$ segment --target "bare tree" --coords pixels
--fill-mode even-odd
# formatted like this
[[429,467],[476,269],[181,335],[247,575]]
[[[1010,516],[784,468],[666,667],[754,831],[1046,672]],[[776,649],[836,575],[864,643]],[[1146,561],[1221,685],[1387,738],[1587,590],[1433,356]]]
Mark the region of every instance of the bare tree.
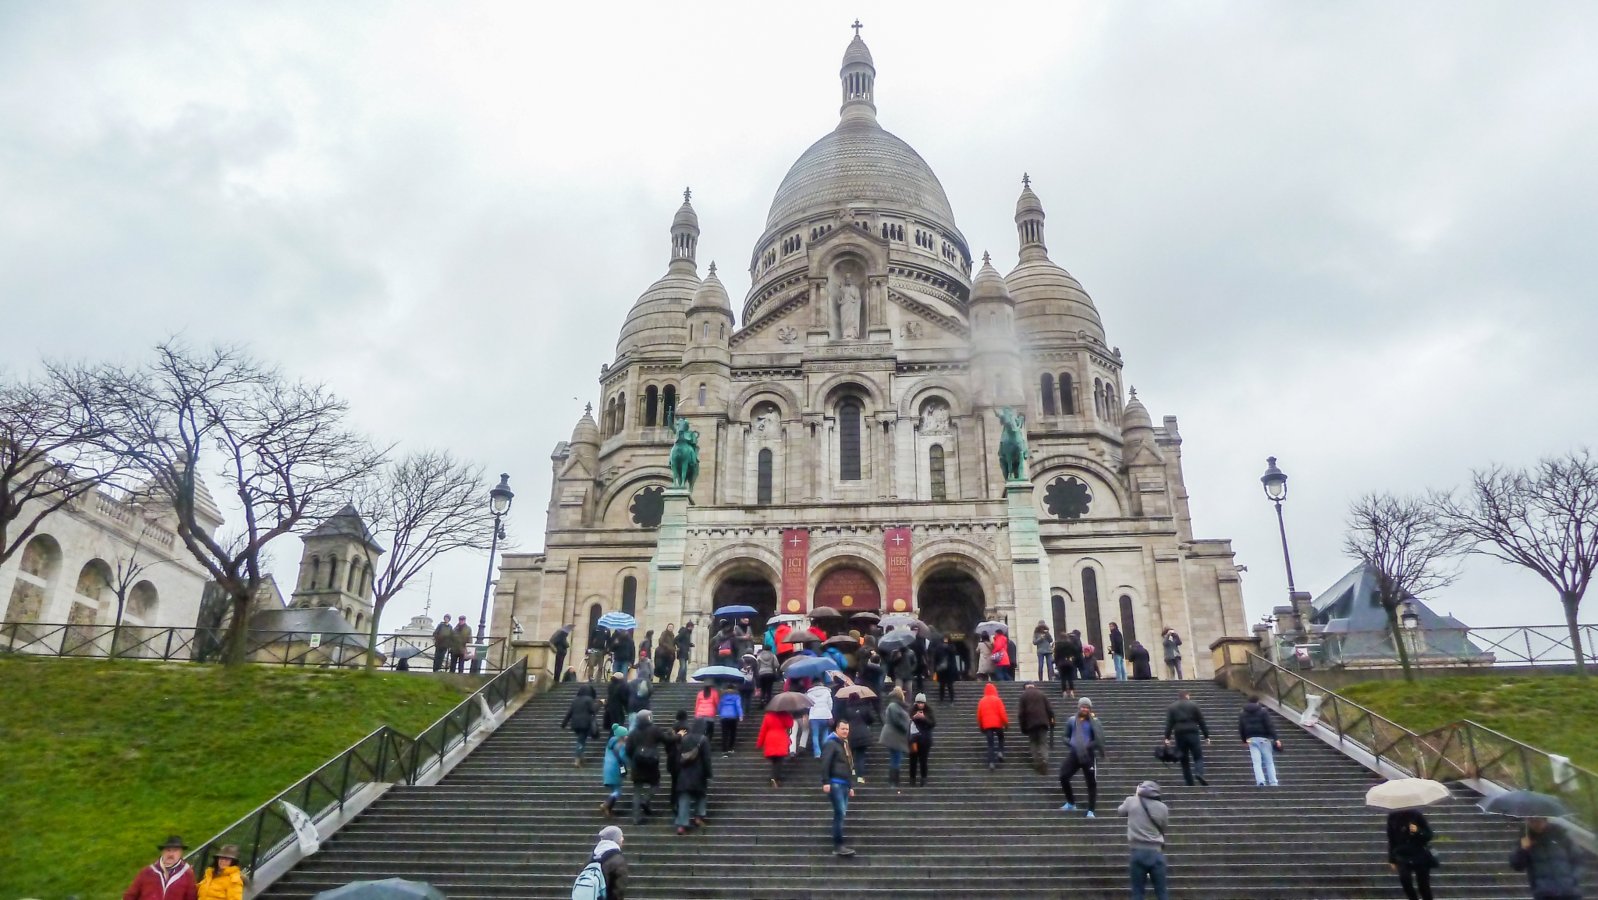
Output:
[[[121,414],[131,426],[123,449],[135,455],[153,487],[168,496],[175,511],[178,535],[188,550],[230,598],[231,616],[223,659],[231,665],[243,664],[247,650],[247,625],[251,606],[264,579],[263,550],[271,541],[294,530],[305,519],[317,520],[333,513],[378,466],[385,454],[345,426],[347,405],[321,385],[292,380],[236,347],[215,347],[201,352],[170,340],[157,348],[156,358],[149,366],[107,380]],[[236,535],[225,539],[212,532],[196,499],[200,466],[210,459],[242,516]]]
[[1397,649],[1406,680],[1414,680],[1408,649],[1399,621],[1399,609],[1404,602],[1451,584],[1459,574],[1451,559],[1458,554],[1460,543],[1454,533],[1441,525],[1432,504],[1425,498],[1373,493],[1361,497],[1351,505],[1344,545],[1346,554],[1359,560],[1374,572],[1377,582],[1377,599],[1386,612],[1389,631]]
[[1471,484],[1461,500],[1450,494],[1435,498],[1440,516],[1466,543],[1467,551],[1533,570],[1559,592],[1579,674],[1587,675],[1578,619],[1580,604],[1598,566],[1598,462],[1586,448],[1559,457],[1542,459],[1530,471],[1496,466],[1473,472]]
[[487,550],[492,537],[493,523],[486,513],[486,492],[482,467],[455,460],[447,451],[429,451],[410,454],[379,469],[361,503],[374,539],[388,547],[380,568],[375,558],[378,552],[368,541],[361,544],[369,567],[376,573],[373,579],[373,613],[369,622],[367,668],[375,667],[379,620],[387,603],[441,554],[458,549]]
[[114,425],[102,400],[100,374],[91,368],[50,367],[42,377],[0,381],[0,564],[6,561],[26,544],[46,517],[120,475],[129,463],[128,457],[107,450],[104,439]]

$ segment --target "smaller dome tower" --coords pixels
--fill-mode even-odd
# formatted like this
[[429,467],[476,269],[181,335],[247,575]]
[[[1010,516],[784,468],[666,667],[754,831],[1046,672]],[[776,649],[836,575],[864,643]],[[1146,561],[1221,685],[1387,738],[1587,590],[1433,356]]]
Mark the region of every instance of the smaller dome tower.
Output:
[[734,326],[734,318],[728,293],[716,274],[716,264],[712,261],[707,274],[688,309],[688,341],[684,356],[685,364],[704,360],[730,365],[729,340]]
[[981,266],[974,278],[968,311],[973,352],[971,367],[974,380],[974,395],[991,406],[1022,405],[1024,401],[1020,386],[1020,356],[1015,334],[1015,304],[1003,278],[992,265],[989,254],[984,252]]
[[601,440],[597,424],[592,414],[593,410],[592,404],[587,404],[582,416],[574,428],[570,442],[570,447],[573,458],[583,464],[589,473],[597,472],[598,454]]
[[674,216],[671,227],[671,254],[667,273],[645,290],[632,307],[620,331],[617,346],[618,361],[627,356],[644,357],[667,356],[679,358],[686,345],[686,324],[684,313],[700,286],[695,259],[695,254],[700,233],[697,216],[691,204],[691,191],[685,190],[683,203]]
[[1093,301],[1074,277],[1050,259],[1044,237],[1045,214],[1040,200],[1030,186],[1030,177],[1024,174],[1022,191],[1017,203],[1015,216],[1020,248],[1018,265],[1005,279],[1015,300],[1018,332],[1030,346],[1088,342],[1104,346],[1104,330]]

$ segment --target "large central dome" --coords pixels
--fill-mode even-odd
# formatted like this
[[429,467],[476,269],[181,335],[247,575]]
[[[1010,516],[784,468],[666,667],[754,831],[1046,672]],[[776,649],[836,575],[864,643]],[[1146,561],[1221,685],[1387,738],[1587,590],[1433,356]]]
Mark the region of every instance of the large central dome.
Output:
[[767,229],[774,229],[811,214],[857,205],[887,208],[917,216],[958,234],[950,205],[941,183],[921,156],[903,140],[881,128],[873,118],[847,118],[836,128],[809,147],[792,166],[775,194],[768,216]]

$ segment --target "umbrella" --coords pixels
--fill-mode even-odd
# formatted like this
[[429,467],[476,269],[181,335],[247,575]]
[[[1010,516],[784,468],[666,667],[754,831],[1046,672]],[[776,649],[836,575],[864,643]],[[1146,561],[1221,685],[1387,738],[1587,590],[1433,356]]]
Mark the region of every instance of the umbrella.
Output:
[[730,605],[716,609],[713,614],[716,617],[752,616],[757,614],[757,610],[751,606],[745,605]]
[[402,645],[391,652],[390,657],[397,659],[407,659],[415,657],[422,654],[423,650],[414,646],[406,645]]
[[430,884],[398,878],[352,882],[343,886],[317,893],[312,900],[447,900],[446,896]]
[[1370,789],[1366,796],[1366,806],[1389,810],[1408,809],[1430,805],[1448,798],[1451,794],[1446,786],[1434,780],[1415,778],[1405,778],[1387,781]]
[[908,630],[896,630],[880,638],[877,645],[879,650],[888,651],[910,645],[916,638],[915,634]]
[[913,613],[893,613],[889,615],[881,618],[878,622],[885,628],[890,628],[907,627],[919,624],[918,618]]
[[852,612],[849,617],[850,619],[868,622],[877,622],[881,617],[877,613],[868,611]]
[[795,657],[783,665],[783,676],[790,678],[814,678],[822,676],[828,672],[840,670],[836,662],[825,657]]
[[986,621],[978,624],[976,631],[979,635],[983,635],[990,634],[994,632],[1002,632],[1008,635],[1009,629],[1007,624],[1000,622]]
[[1525,790],[1515,790],[1488,799],[1479,804],[1482,811],[1518,818],[1561,818],[1571,814],[1563,802],[1557,797]]
[[836,697],[844,699],[851,698],[871,699],[877,696],[874,691],[862,685],[854,685],[852,684],[841,689],[836,693]]
[[740,670],[729,666],[712,665],[701,668],[693,673],[690,677],[697,681],[724,679],[742,681],[744,677]]
[[809,631],[797,630],[786,637],[786,642],[790,643],[799,644],[820,643],[821,639]]
[[828,606],[817,606],[812,609],[809,615],[811,619],[830,618],[842,618],[843,614],[835,608]]
[[767,704],[765,710],[772,712],[788,712],[793,713],[806,711],[813,705],[809,697],[801,693],[789,691],[776,694]]
[[783,614],[770,617],[767,621],[768,626],[786,623],[795,623],[802,622],[806,617],[801,614]]
[[850,635],[836,635],[822,642],[824,646],[834,646],[847,649],[856,649],[860,644],[860,640]]
[[601,627],[612,630],[630,630],[637,628],[637,620],[631,615],[620,612],[610,612],[602,615],[597,624]]

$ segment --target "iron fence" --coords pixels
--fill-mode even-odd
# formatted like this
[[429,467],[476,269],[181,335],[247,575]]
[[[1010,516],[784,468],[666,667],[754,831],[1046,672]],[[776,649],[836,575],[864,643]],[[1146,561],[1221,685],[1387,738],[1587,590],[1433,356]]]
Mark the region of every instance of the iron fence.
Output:
[[[1412,664],[1424,667],[1572,665],[1575,661],[1574,645],[1568,625],[1554,625],[1465,628],[1428,628],[1400,632]],[[1385,630],[1315,632],[1303,644],[1282,636],[1277,637],[1276,658],[1288,668],[1310,669],[1334,667],[1393,667],[1401,663],[1392,633]],[[1578,625],[1578,636],[1585,659],[1598,658],[1598,624]]]
[[295,826],[296,813],[302,814],[301,827],[314,826],[330,815],[339,813],[359,792],[374,784],[413,784],[439,766],[450,752],[462,744],[484,720],[484,705],[492,713],[502,709],[527,686],[527,662],[523,658],[501,672],[414,738],[387,726],[375,730],[205,842],[185,857],[199,871],[209,862],[215,850],[230,843],[240,846],[240,867],[251,877],[299,839]]
[[1274,699],[1282,711],[1296,714],[1305,726],[1319,724],[1332,731],[1338,742],[1368,753],[1379,764],[1386,764],[1411,776],[1445,781],[1479,779],[1510,789],[1534,790],[1562,797],[1575,812],[1574,819],[1589,831],[1598,825],[1598,774],[1472,721],[1463,719],[1423,733],[1415,732],[1302,676],[1255,654],[1249,654],[1248,681],[1254,693]]
[[[123,626],[62,623],[0,622],[0,652],[63,657],[136,659],[164,661],[217,662],[223,656],[226,628]],[[362,668],[366,663],[368,640],[367,634],[270,631],[250,631],[248,637],[246,660],[257,664],[335,668]],[[434,652],[431,636],[379,633],[377,647],[383,668],[431,671]],[[477,643],[484,673],[493,674],[504,669],[509,647],[507,640],[496,637]]]

